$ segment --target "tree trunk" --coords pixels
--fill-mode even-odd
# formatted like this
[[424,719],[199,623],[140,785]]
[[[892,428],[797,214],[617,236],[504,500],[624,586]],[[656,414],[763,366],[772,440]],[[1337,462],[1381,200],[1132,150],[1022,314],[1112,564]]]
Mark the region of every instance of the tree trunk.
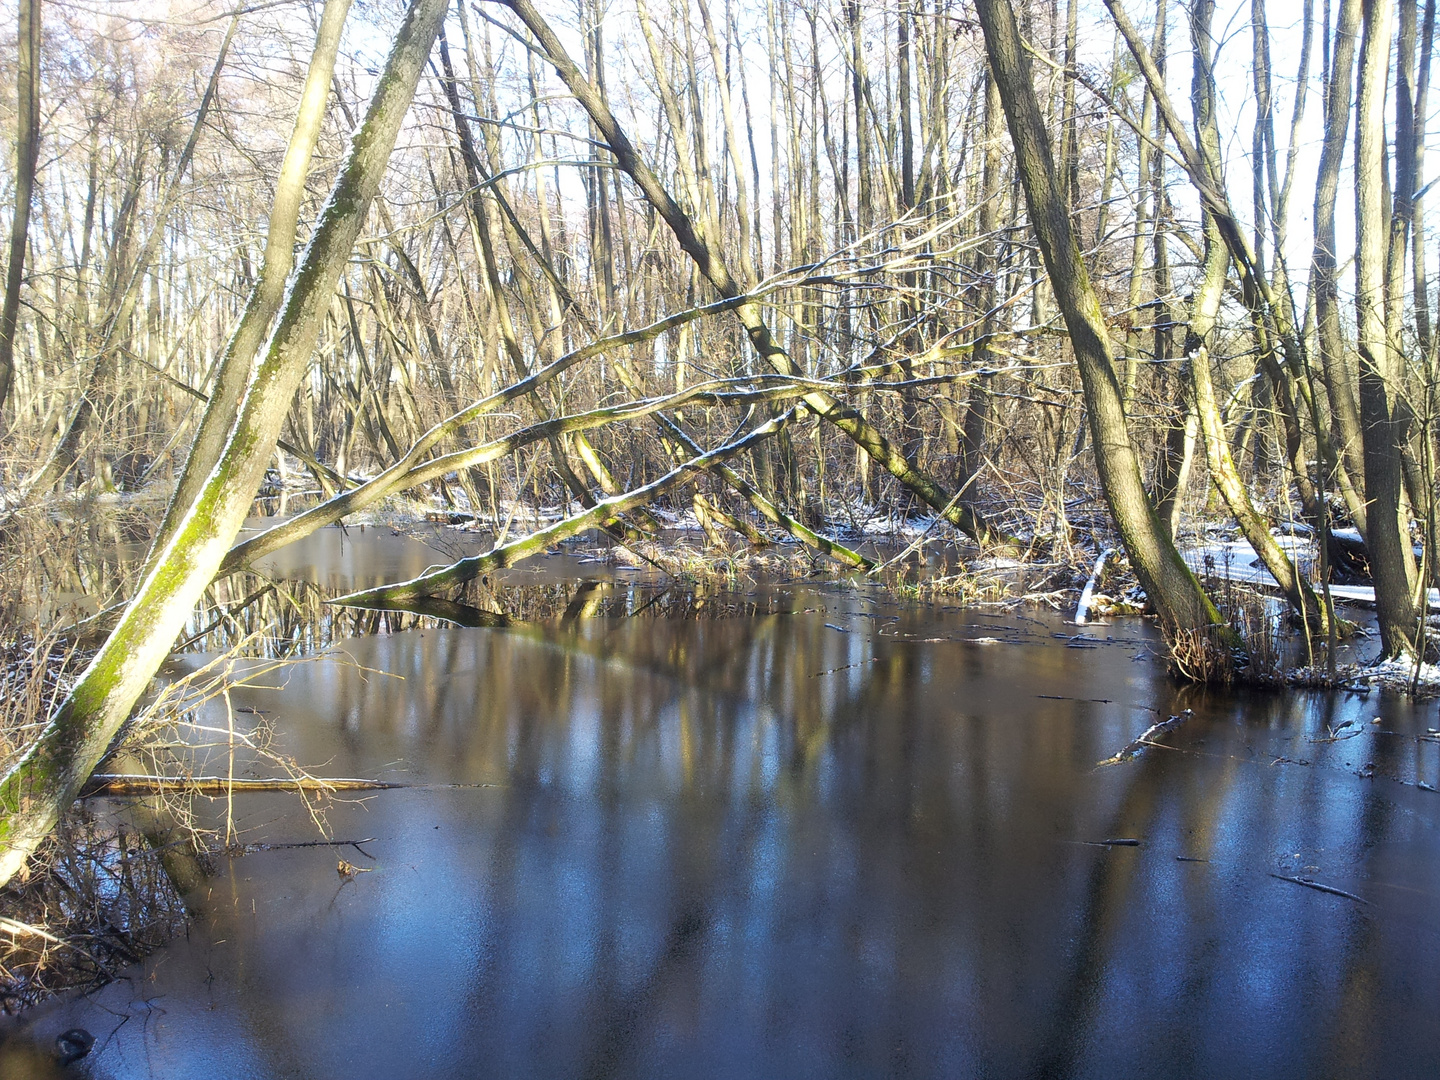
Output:
[[515,564],[550,547],[563,540],[594,528],[627,511],[645,505],[661,494],[728,459],[740,454],[773,435],[794,418],[793,409],[741,437],[685,462],[650,483],[601,501],[583,511],[488,552],[460,560],[442,569],[429,572],[408,581],[356,592],[338,598],[331,603],[355,606],[386,606],[411,601],[472,580],[484,573]]
[[996,329],[997,280],[1000,267],[1000,237],[998,226],[1003,146],[1004,113],[994,78],[987,72],[985,78],[984,130],[985,134],[981,180],[980,205],[976,215],[978,238],[982,245],[977,252],[975,270],[979,280],[977,306],[980,316],[980,343],[975,350],[974,364],[983,373],[971,383],[969,404],[965,413],[961,435],[957,487],[966,499],[976,502],[978,495],[975,483],[987,452],[994,402],[991,391],[994,375],[986,372],[991,366],[989,339]]
[[1356,273],[1357,338],[1360,362],[1359,400],[1368,513],[1366,538],[1376,595],[1377,614],[1384,656],[1396,656],[1413,651],[1418,613],[1412,589],[1417,574],[1403,506],[1402,456],[1406,437],[1399,348],[1387,331],[1386,288],[1387,238],[1384,106],[1391,39],[1390,5],[1379,0],[1364,0],[1356,127],[1357,224]]
[[3,412],[13,383],[14,363],[14,341],[17,328],[29,223],[39,148],[39,72],[42,32],[41,0],[19,0],[15,199],[3,307],[0,311],[0,427],[3,427]]
[[1082,381],[1097,463],[1106,498],[1132,564],[1167,633],[1201,631],[1220,622],[1220,616],[1164,531],[1145,493],[1137,456],[1131,443],[1104,320],[1081,255],[1063,195],[1058,188],[1054,162],[1012,10],[1006,0],[977,0],[976,10],[984,32],[987,54],[1005,110],[1031,217],[1050,280],[1067,325]]
[[1315,238],[1310,273],[1310,292],[1314,296],[1317,340],[1339,462],[1351,483],[1341,483],[1348,511],[1363,535],[1367,532],[1368,514],[1363,491],[1363,449],[1357,392],[1349,369],[1340,313],[1338,259],[1335,216],[1340,173],[1349,126],[1356,41],[1361,18],[1361,0],[1343,0],[1337,15],[1331,71],[1326,91],[1325,127],[1313,212]]
[[324,116],[341,35],[351,0],[326,0],[295,123],[277,181],[260,273],[218,364],[209,397],[185,465],[151,547],[150,559],[163,549],[199,493],[224,448],[257,352],[283,298],[285,283],[294,263],[294,244],[300,205],[305,193],[305,182]]

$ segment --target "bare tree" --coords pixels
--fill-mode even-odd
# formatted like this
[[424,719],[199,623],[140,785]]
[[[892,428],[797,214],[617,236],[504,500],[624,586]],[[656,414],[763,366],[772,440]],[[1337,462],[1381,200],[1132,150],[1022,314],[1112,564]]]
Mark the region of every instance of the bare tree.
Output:
[[1144,490],[1138,459],[1130,439],[1107,331],[1077,243],[1055,165],[1013,12],[1004,0],[977,0],[976,11],[983,29],[990,65],[1008,121],[1018,170],[1025,189],[1030,215],[1052,285],[1066,323],[1085,391],[1096,461],[1108,504],[1138,577],[1168,633],[1203,630],[1220,622],[1220,616],[1166,534]]
[[17,116],[15,194],[3,306],[0,310],[0,417],[4,411],[13,381],[15,335],[17,330],[29,225],[39,147],[39,100],[42,29],[41,0],[19,0],[17,85]]

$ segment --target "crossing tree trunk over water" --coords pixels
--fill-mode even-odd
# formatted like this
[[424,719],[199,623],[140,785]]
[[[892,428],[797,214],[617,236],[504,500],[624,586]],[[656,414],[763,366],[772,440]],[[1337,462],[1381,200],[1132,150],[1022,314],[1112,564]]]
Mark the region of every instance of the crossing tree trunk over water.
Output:
[[601,501],[583,511],[488,552],[460,560],[444,568],[424,574],[412,580],[348,594],[332,601],[337,604],[367,607],[391,605],[430,596],[472,580],[489,571],[514,565],[564,540],[594,528],[622,513],[647,504],[657,496],[702,472],[742,453],[779,432],[795,417],[792,409],[742,437],[683,463],[649,484]]

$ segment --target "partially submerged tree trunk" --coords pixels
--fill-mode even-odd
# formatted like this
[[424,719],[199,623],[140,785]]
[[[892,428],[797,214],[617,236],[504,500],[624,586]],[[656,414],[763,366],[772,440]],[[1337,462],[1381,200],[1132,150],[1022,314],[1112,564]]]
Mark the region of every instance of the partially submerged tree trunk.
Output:
[[1109,340],[1097,297],[1089,281],[1059,182],[1013,12],[1004,0],[977,0],[976,10],[984,32],[987,53],[1006,113],[1031,216],[1050,280],[1067,325],[1085,393],[1096,462],[1111,512],[1141,584],[1167,632],[1203,630],[1220,622],[1219,614],[1163,529],[1145,493],[1137,456],[1131,443]]
[[1272,536],[1267,522],[1257,513],[1234,462],[1212,385],[1208,345],[1224,284],[1227,253],[1211,225],[1207,229],[1207,261],[1186,344],[1193,396],[1201,425],[1212,482],[1236,520],[1245,539],[1253,547],[1297,613],[1323,630],[1327,627],[1326,609],[1318,602],[1308,582]]
[[321,215],[264,354],[256,368],[228,444],[199,495],[115,629],[32,746],[0,782],[0,886],[9,880],[44,838],[92,772],[168,652],[195,603],[213,577],[250,508],[344,268],[375,195],[449,0],[413,0],[398,32],[368,110]]
[[599,501],[595,505],[520,539],[407,581],[356,592],[337,598],[333,603],[352,606],[381,607],[412,601],[470,581],[484,573],[513,565],[563,540],[597,527],[615,516],[644,505],[697,474],[744,452],[780,431],[796,415],[793,409],[760,426],[748,434],[683,463],[650,483],[622,494]]
[[[816,532],[782,511],[727,464],[718,462],[711,468],[764,517],[785,530],[801,543],[854,569],[870,570],[874,564],[854,550]],[[699,456],[704,452],[682,429],[667,418],[659,416],[662,426],[693,455]]]

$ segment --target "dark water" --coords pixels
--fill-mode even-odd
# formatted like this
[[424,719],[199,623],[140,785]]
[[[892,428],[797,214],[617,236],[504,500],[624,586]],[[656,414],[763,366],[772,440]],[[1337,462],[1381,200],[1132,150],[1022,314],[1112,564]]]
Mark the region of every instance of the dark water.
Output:
[[[1440,793],[1440,745],[1417,738],[1437,724],[1434,704],[1363,695],[1207,695],[1181,691],[1165,678],[1152,633],[1137,619],[1078,632],[1055,617],[895,604],[864,588],[799,583],[710,598],[723,618],[568,618],[497,629],[434,628],[348,641],[333,658],[295,666],[279,688],[238,691],[235,706],[267,711],[287,752],[326,775],[382,777],[414,786],[352,797],[327,809],[332,834],[365,847],[267,850],[222,865],[191,933],[92,998],[42,1009],[33,1022],[38,1039],[79,1024],[97,1034],[92,1077],[1416,1077],[1440,1075]],[[317,833],[295,796],[237,795],[237,822],[249,842],[312,841]],[[1153,722],[1189,707],[1194,719],[1130,762],[1095,768]],[[326,575],[366,577],[366,546],[352,533],[346,564],[330,561]],[[1336,742],[1313,742],[1348,719],[1362,734]],[[340,877],[337,855],[370,872]],[[630,588],[608,573],[602,595]],[[1349,897],[1283,879],[1304,877]]]

